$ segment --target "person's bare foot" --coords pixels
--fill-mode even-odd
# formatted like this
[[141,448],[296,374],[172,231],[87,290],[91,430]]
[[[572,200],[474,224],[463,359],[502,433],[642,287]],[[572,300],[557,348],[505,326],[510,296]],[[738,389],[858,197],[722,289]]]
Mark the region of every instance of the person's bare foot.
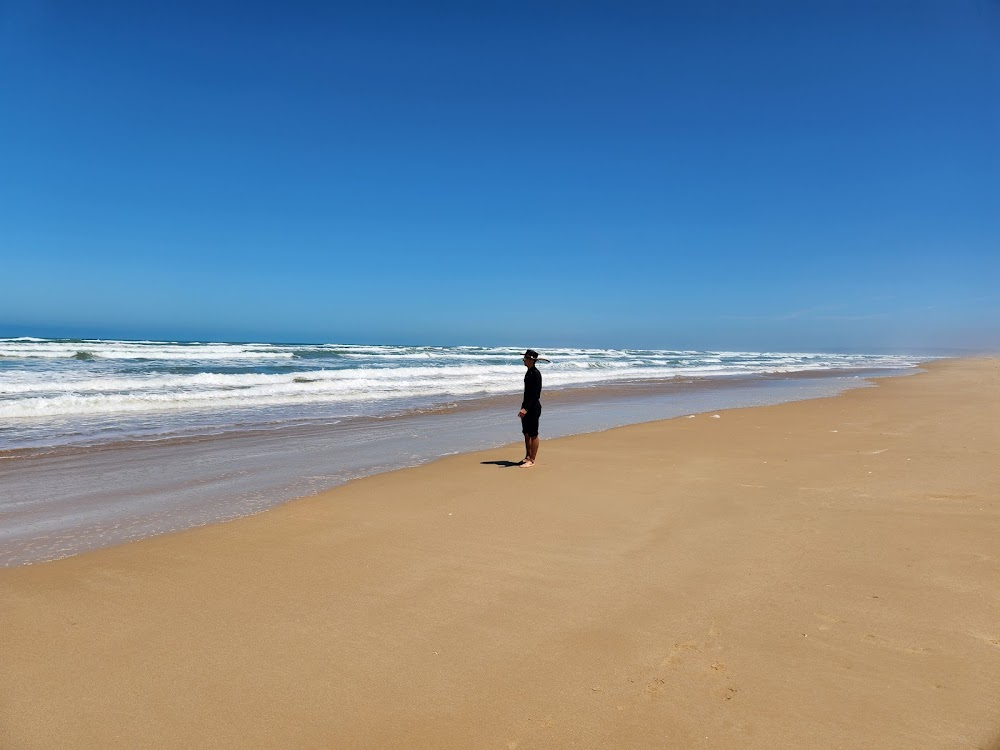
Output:
[[534,462],[529,459],[525,459],[517,465],[521,468],[528,468],[534,466]]

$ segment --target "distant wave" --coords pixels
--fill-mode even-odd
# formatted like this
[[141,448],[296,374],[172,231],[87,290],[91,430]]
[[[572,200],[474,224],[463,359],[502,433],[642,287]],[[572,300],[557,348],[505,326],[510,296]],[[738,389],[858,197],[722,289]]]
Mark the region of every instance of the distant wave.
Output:
[[[0,356],[9,359],[30,359],[34,358],[53,359],[97,359],[193,360],[198,361],[244,359],[281,359],[295,357],[294,351],[268,344],[184,344],[165,342],[138,342],[87,340],[46,340],[20,338],[16,339],[0,339]],[[81,344],[87,345],[87,349],[81,349]]]

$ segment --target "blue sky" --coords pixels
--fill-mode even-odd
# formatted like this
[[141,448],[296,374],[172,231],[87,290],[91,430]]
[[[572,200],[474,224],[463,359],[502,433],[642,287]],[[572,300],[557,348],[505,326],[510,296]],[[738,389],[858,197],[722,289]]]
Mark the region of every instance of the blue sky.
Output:
[[307,3],[88,3],[2,0],[0,12],[0,335],[470,344],[637,346],[675,348],[897,350],[1000,347],[1000,3],[990,0],[825,2],[547,3]]

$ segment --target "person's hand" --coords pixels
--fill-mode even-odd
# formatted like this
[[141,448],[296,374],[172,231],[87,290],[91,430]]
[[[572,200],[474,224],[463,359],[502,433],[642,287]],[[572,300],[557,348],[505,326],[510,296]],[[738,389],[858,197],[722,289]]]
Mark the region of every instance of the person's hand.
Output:
[[527,414],[526,410],[522,408],[518,413],[518,418],[522,418]]

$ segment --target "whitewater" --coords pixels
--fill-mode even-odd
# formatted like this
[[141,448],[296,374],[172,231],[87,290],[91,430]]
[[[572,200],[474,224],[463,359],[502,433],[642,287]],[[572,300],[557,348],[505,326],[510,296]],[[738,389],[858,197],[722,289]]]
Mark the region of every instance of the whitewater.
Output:
[[[434,346],[136,341],[20,337],[0,339],[0,451],[98,445],[111,442],[166,439],[337,421],[356,417],[381,418],[450,407],[467,401],[519,392],[521,385],[523,347]],[[552,363],[542,365],[546,391],[679,380],[717,379],[799,373],[906,370],[917,366],[917,358],[896,355],[551,348],[542,350]]]

